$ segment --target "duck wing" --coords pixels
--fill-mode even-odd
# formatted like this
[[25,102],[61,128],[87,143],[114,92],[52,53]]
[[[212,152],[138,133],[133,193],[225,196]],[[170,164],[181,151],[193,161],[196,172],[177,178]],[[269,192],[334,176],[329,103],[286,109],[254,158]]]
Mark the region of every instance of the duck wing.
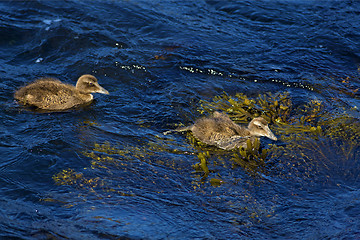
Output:
[[233,136],[226,138],[221,139],[215,142],[215,145],[220,148],[226,150],[230,150],[232,149],[246,146],[246,144],[247,140],[251,138],[250,136],[241,136],[235,135],[237,136]]
[[15,98],[27,105],[32,105],[42,109],[53,110],[58,110],[70,108],[80,103],[76,95],[76,89],[72,85],[64,84],[57,80],[47,79],[40,79],[29,85],[22,88],[15,94]]
[[79,104],[80,104],[80,102],[78,98],[76,98],[76,96],[71,89],[64,88],[62,89],[58,89],[56,92],[52,91],[47,92],[47,93],[40,97],[38,104],[39,107],[43,109],[56,110],[67,109]]

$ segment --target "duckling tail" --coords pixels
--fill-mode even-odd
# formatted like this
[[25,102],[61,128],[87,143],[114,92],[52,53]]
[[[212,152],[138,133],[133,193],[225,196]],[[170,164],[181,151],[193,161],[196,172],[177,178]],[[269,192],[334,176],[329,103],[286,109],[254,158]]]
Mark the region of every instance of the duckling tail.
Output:
[[162,133],[165,135],[166,135],[170,133],[176,132],[191,131],[193,126],[194,125],[190,125],[192,126],[182,127],[172,130],[169,130]]

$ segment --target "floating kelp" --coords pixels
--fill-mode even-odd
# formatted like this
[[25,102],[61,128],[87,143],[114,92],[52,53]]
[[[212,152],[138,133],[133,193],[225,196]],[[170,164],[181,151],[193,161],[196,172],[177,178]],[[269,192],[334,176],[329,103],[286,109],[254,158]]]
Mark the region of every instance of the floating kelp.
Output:
[[[255,223],[261,223],[263,219],[275,216],[279,200],[275,190],[273,198],[262,198],[262,185],[272,188],[272,181],[290,181],[297,189],[287,189],[290,194],[299,192],[299,188],[306,188],[315,184],[331,184],[337,186],[360,181],[360,121],[352,117],[341,108],[330,109],[322,102],[314,100],[293,109],[291,100],[286,92],[281,94],[265,94],[253,99],[241,94],[237,94],[238,101],[227,95],[223,95],[225,99],[218,97],[212,102],[203,101],[200,110],[205,116],[217,110],[225,110],[234,121],[245,124],[258,114],[272,122],[271,129],[280,140],[274,144],[267,144],[265,139],[261,145],[259,139],[247,142],[247,147],[227,151],[200,142],[189,132],[185,133],[186,139],[166,137],[160,134],[149,141],[133,146],[107,142],[95,144],[82,153],[89,159],[89,167],[80,169],[66,169],[52,177],[57,185],[68,186],[75,189],[71,198],[67,196],[63,198],[53,197],[53,199],[60,200],[67,208],[95,198],[107,204],[131,201],[143,197],[150,200],[166,198],[169,192],[183,191],[187,195],[192,192],[209,197],[208,204],[226,199],[227,210],[242,213],[230,220],[234,225],[249,226]],[[53,201],[50,197],[45,201]]]
[[[281,144],[267,145],[261,144],[259,139],[247,142],[247,147],[226,151],[213,146],[207,145],[197,140],[189,131],[186,135],[188,144],[176,141],[172,138],[157,136],[153,140],[139,147],[135,146],[116,146],[108,142],[100,144],[96,143],[91,150],[82,153],[91,159],[91,169],[111,173],[115,170],[129,171],[136,174],[141,179],[150,177],[142,175],[138,168],[144,166],[163,166],[175,171],[186,171],[189,167],[188,157],[182,156],[191,155],[196,156],[198,162],[192,165],[194,170],[193,175],[195,185],[199,183],[203,184],[207,182],[214,186],[219,186],[224,183],[232,182],[218,174],[225,170],[229,172],[239,166],[252,176],[277,173],[281,176],[301,176],[307,178],[314,176],[323,168],[335,168],[334,163],[340,164],[335,158],[341,158],[344,165],[346,161],[353,162],[355,158],[359,156],[360,125],[358,120],[351,117],[338,107],[336,112],[328,110],[322,101],[313,100],[294,109],[288,92],[272,94],[261,94],[256,97],[252,98],[240,93],[233,97],[226,94],[216,97],[211,101],[202,101],[199,110],[202,114],[207,115],[219,110],[227,113],[234,122],[245,124],[254,117],[262,116],[272,123],[271,127],[275,133],[281,140]],[[101,183],[96,179],[86,179],[82,174],[64,170],[61,174],[53,178],[58,184],[88,186],[93,189],[92,184],[97,184],[105,189],[110,189],[106,182]],[[355,163],[354,168],[359,169]]]
[[120,191],[116,190],[107,184],[105,180],[100,178],[101,177],[92,177],[94,178],[84,176],[84,173],[76,172],[75,170],[71,169],[66,169],[53,176],[53,179],[57,185],[64,185],[73,186],[79,189],[83,189],[90,193],[97,194],[98,191],[105,192],[112,192],[122,196],[133,196],[135,195],[131,193],[127,193]]
[[194,165],[193,166],[193,167],[195,170],[204,172],[204,177],[207,177],[209,174],[209,170],[207,164],[207,159],[208,159],[210,155],[209,152],[205,152],[203,153],[199,153],[197,156],[200,161],[200,162]]
[[260,141],[257,137],[253,143],[249,139],[247,142],[247,148],[240,148],[234,152],[234,153],[231,159],[238,165],[240,166],[248,172],[253,174],[259,172],[263,172],[265,169],[265,163],[267,155],[268,155],[269,149],[260,149]]
[[[279,93],[275,94],[262,94],[252,99],[243,94],[237,94],[233,97],[226,94],[216,97],[211,101],[201,101],[200,113],[207,114],[220,110],[229,114],[233,121],[240,123],[246,123],[254,117],[261,116],[273,123],[272,128],[281,141],[281,145],[272,145],[260,147],[259,142],[255,142],[252,147],[250,140],[246,149],[242,148],[233,151],[231,158],[236,165],[240,166],[249,173],[267,173],[273,170],[274,165],[277,161],[283,170],[285,175],[300,176],[304,178],[310,178],[315,176],[324,169],[337,169],[335,163],[341,165],[344,172],[353,172],[349,175],[355,176],[355,170],[349,169],[344,165],[353,166],[358,172],[360,169],[355,157],[359,157],[360,122],[349,115],[339,106],[332,106],[335,110],[331,110],[319,100],[313,100],[308,103],[293,109],[291,100],[288,93]],[[198,154],[200,164],[204,164],[204,155]],[[211,162],[207,160],[207,168],[211,168]],[[344,173],[340,174],[332,172],[336,175],[345,175]],[[194,144],[194,139],[189,142]],[[338,163],[340,158],[343,163]],[[271,161],[271,166],[266,165]],[[202,147],[199,143],[195,145]],[[328,172],[327,176],[332,175]]]
[[334,111],[327,111],[321,102],[312,101],[303,108],[301,118],[288,125],[281,125],[276,128],[286,145],[282,146],[273,146],[271,156],[272,159],[277,159],[282,173],[284,177],[306,179],[312,181],[315,179],[320,179],[323,184],[330,182],[337,181],[336,185],[342,182],[356,182],[360,181],[360,163],[358,160],[360,157],[360,124],[359,120],[352,117],[339,107]]
[[211,178],[209,182],[210,182],[211,186],[217,187],[225,183],[223,180],[215,178]]
[[[163,152],[174,154],[195,154],[200,161],[192,166],[200,177],[199,181],[204,183],[208,177],[212,177],[216,179],[214,167],[220,164],[223,169],[230,169],[236,166],[241,166],[247,171],[252,174],[264,168],[267,154],[269,150],[261,147],[258,139],[252,143],[250,140],[247,144],[249,146],[245,149],[242,148],[234,150],[229,156],[229,151],[225,151],[215,147],[207,145],[199,141],[189,132],[186,135],[191,148],[179,150],[185,148],[182,146],[174,146],[174,143],[165,138],[159,138],[140,148],[136,147],[115,147],[107,142],[103,144],[95,144],[92,151],[84,152],[84,155],[91,158],[91,168],[102,169],[128,167],[128,162],[135,159],[152,164],[156,163],[175,168],[177,159],[168,161],[161,160],[160,154]],[[279,123],[288,121],[292,104],[288,93],[264,94],[252,99],[243,94],[236,94],[235,98],[225,94],[220,97],[215,97],[213,102],[201,101],[201,112],[207,111],[209,113],[215,110],[227,111],[234,121],[248,123],[249,118],[261,115],[269,121]],[[232,161],[228,161],[230,156],[231,156]],[[209,154],[210,151],[214,155]]]
[[291,135],[291,138],[296,137],[296,134],[312,134],[314,137],[322,132],[321,123],[320,126],[318,122],[320,118],[324,113],[324,106],[322,102],[313,100],[309,103],[302,106],[297,109],[298,113],[290,118],[289,118],[288,122],[278,122],[274,124],[273,128],[277,135],[281,137],[282,141],[289,141],[288,136]]
[[266,119],[269,123],[282,122],[288,122],[292,108],[292,103],[288,92],[287,92],[273,94],[269,93],[265,94],[260,94],[255,98],[250,99],[242,93],[237,93],[234,97],[230,96],[225,93],[220,96],[214,97],[212,101],[201,101],[200,111],[203,115],[203,113],[210,113],[216,110],[217,111],[219,110],[228,114],[232,120],[238,123],[247,123],[253,118],[261,116]]
[[71,169],[66,169],[68,170],[64,170],[57,174],[53,176],[53,179],[57,185],[73,185],[77,183],[78,181],[83,179],[83,175],[82,173],[78,173]]
[[[172,171],[184,171],[191,168],[185,157],[186,162],[182,162],[180,158],[176,157],[176,154],[182,155],[186,152],[169,150],[170,146],[167,141],[158,137],[158,140],[141,147],[133,146],[112,145],[108,142],[102,143],[95,143],[91,149],[82,152],[83,155],[89,158],[89,167],[78,169],[66,169],[53,176],[54,182],[58,185],[71,186],[89,197],[101,198],[107,198],[110,196],[135,196],[145,188],[149,189],[148,192],[154,192],[161,193],[167,190],[164,186],[176,188],[181,187],[177,181],[169,180],[168,174]],[[166,157],[166,153],[171,154],[172,158]],[[84,201],[80,195],[81,201]]]

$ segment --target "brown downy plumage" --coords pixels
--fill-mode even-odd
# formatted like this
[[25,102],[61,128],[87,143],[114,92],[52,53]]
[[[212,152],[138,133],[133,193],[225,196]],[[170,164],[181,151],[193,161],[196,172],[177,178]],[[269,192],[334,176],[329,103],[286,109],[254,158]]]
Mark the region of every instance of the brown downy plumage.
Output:
[[70,85],[53,78],[45,78],[39,79],[23,87],[16,91],[14,97],[21,103],[25,105],[35,106],[35,107],[46,110],[65,110],[80,105],[90,103],[93,99],[92,93],[98,93],[109,94],[109,92],[99,85],[97,79],[91,75],[87,74],[81,76],[78,80],[76,86]]
[[194,124],[190,126],[168,131],[164,132],[165,135],[172,132],[192,131],[193,135],[200,141],[209,145],[214,145],[220,148],[227,150],[242,147],[246,148],[246,142],[249,138],[253,142],[257,138],[264,136],[276,141],[277,139],[270,129],[269,129],[267,121],[261,117],[254,118],[246,128],[235,123],[225,114],[215,111],[211,117],[206,117],[198,119]]

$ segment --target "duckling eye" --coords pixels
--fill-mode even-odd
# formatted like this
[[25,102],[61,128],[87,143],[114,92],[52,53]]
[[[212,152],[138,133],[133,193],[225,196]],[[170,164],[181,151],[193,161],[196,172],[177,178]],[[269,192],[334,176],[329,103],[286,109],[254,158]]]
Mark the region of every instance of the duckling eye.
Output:
[[89,83],[88,82],[89,86],[94,86],[94,83],[90,82]]
[[263,128],[259,125],[257,125],[258,130],[259,129],[261,129]]

